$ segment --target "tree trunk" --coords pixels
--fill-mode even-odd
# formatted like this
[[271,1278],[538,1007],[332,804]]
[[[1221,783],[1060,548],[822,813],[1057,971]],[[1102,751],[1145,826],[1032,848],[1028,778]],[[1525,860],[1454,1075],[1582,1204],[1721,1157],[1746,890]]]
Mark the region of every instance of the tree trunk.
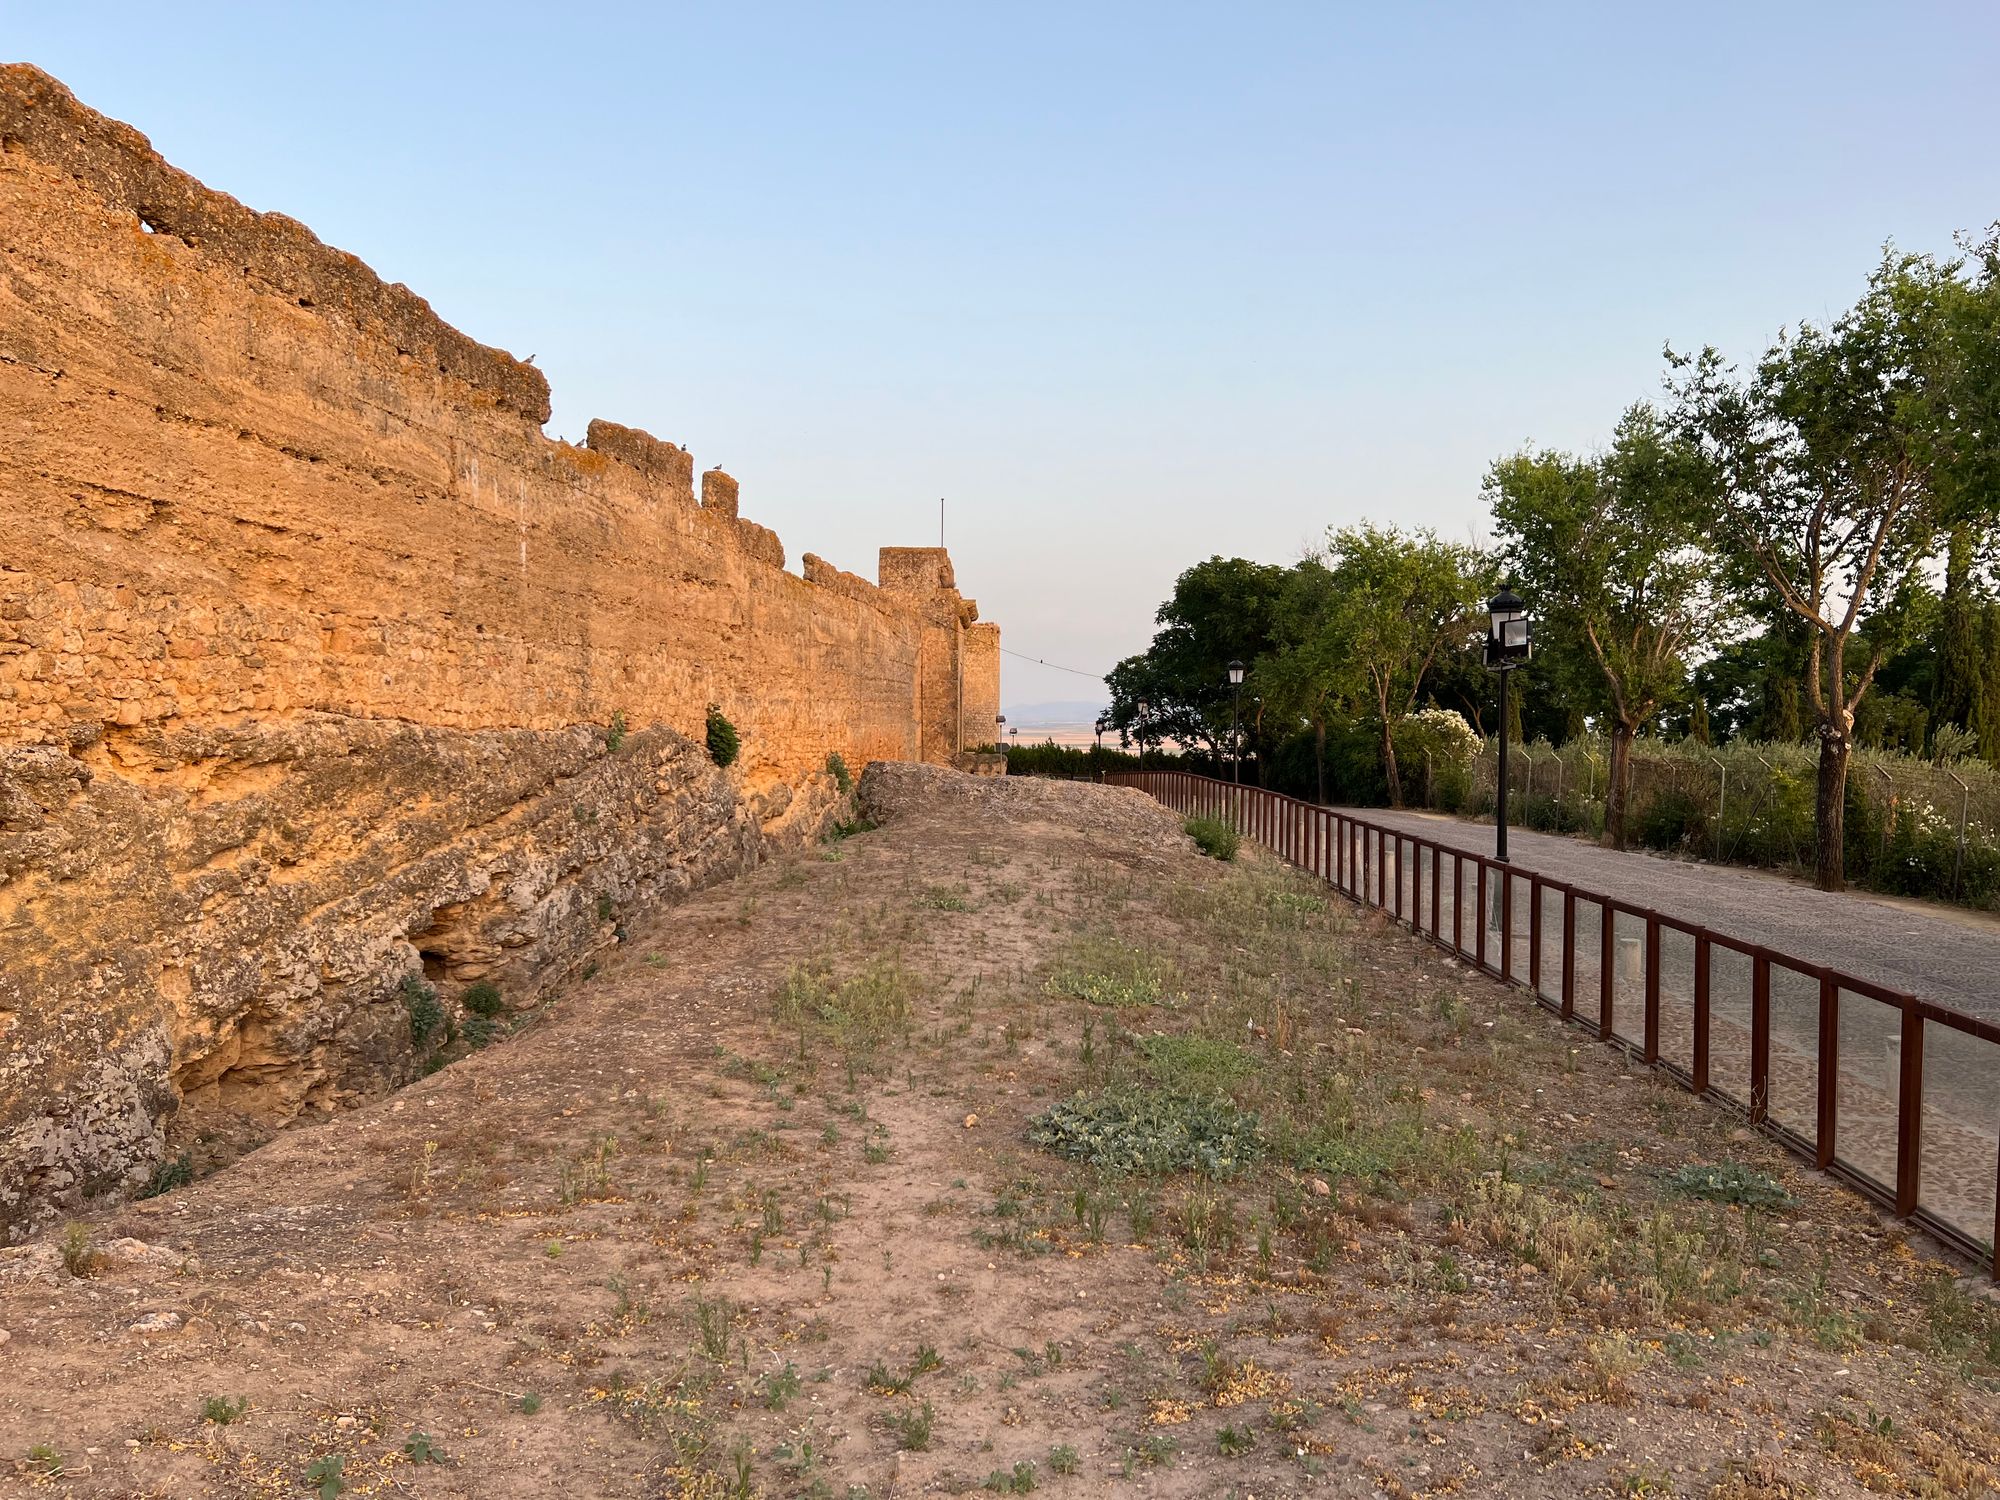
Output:
[[1323,718],[1314,721],[1315,746],[1316,802],[1322,806],[1326,804],[1324,747],[1325,739],[1325,728]]
[[1627,846],[1627,812],[1629,801],[1631,770],[1631,750],[1635,727],[1623,719],[1613,723],[1606,800],[1604,841],[1611,847],[1622,850]]
[[1819,889],[1832,892],[1844,890],[1844,831],[1845,785],[1852,746],[1851,732],[1838,719],[1821,724],[1817,784],[1816,826],[1817,842],[1815,877]]
[[1391,808],[1401,809],[1404,803],[1393,738],[1392,722],[1385,713],[1382,718],[1382,739],[1381,746]]

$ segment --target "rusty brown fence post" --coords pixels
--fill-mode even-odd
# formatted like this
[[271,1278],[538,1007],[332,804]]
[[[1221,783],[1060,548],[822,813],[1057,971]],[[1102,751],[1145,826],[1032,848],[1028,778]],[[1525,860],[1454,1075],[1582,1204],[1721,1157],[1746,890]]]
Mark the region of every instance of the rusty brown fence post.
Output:
[[1565,890],[1564,897],[1562,951],[1563,969],[1561,999],[1561,1013],[1565,1021],[1573,1020],[1575,1013],[1576,944],[1576,897],[1573,891]]
[[1839,1064],[1838,986],[1830,972],[1821,971],[1819,989],[1815,1164],[1822,1171],[1832,1164],[1834,1156],[1837,1127]]
[[1697,930],[1695,942],[1694,1004],[1692,1071],[1692,1084],[1695,1094],[1705,1094],[1709,1088],[1710,1048],[1710,940],[1705,930]]
[[1489,886],[1488,864],[1484,859],[1476,857],[1475,892],[1475,963],[1481,970],[1487,967],[1488,898]]
[[1920,1201],[1922,1090],[1924,1063],[1924,1021],[1913,997],[1905,997],[1902,1014],[1898,1108],[1898,1131],[1895,1191],[1897,1214],[1906,1217],[1914,1213]]
[[1615,911],[1609,900],[1600,903],[1601,922],[1600,926],[1599,979],[1600,997],[1599,1031],[1602,1039],[1609,1041],[1614,1036],[1615,968],[1614,954],[1615,944]]
[[1753,1124],[1761,1124],[1767,1117],[1769,1098],[1770,1014],[1770,960],[1766,954],[1759,952],[1753,958],[1751,1067],[1749,1116]]
[[1657,914],[1649,912],[1646,918],[1644,958],[1645,970],[1644,1061],[1650,1065],[1658,1062],[1661,1017],[1660,956],[1660,926]]
[[1539,876],[1530,875],[1529,891],[1531,905],[1529,931],[1530,952],[1528,966],[1528,988],[1539,1001],[1541,997],[1541,962],[1543,939],[1543,887]]

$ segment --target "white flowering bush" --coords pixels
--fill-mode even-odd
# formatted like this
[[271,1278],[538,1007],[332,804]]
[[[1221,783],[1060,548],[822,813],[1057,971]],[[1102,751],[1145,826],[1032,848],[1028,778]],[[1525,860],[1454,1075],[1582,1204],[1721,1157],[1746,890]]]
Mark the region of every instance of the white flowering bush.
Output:
[[1428,751],[1434,769],[1469,767],[1484,742],[1463,715],[1454,710],[1432,706],[1417,711],[1398,721],[1394,733],[1398,757],[1420,762]]
[[1471,767],[1484,742],[1460,712],[1435,706],[1422,709],[1399,720],[1392,732],[1405,786],[1424,800],[1454,811],[1461,809],[1472,789]]

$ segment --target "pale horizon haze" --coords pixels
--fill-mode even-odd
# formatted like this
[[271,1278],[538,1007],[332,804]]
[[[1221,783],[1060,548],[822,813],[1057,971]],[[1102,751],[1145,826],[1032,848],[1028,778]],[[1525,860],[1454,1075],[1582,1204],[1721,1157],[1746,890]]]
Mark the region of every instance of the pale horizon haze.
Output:
[[[2000,153],[1993,150],[2000,9],[1990,4],[783,6],[61,6],[0,1],[0,57],[39,65],[212,187],[292,217],[419,294],[466,334],[537,362],[554,387],[550,434],[578,440],[593,415],[645,428],[740,478],[743,513],[780,533],[793,568],[808,549],[871,577],[877,547],[935,542],[940,496],[959,581],[1013,651],[1098,673],[1142,647],[1177,572],[1214,552],[1289,563],[1329,528],[1366,519],[1479,536],[1486,465],[1523,444],[1596,447],[1629,402],[1658,394],[1665,343],[1754,357],[1784,325],[1831,317],[1856,296],[1885,243],[1936,252],[2000,216]],[[1097,684],[1007,657],[1006,702],[1093,700]]]

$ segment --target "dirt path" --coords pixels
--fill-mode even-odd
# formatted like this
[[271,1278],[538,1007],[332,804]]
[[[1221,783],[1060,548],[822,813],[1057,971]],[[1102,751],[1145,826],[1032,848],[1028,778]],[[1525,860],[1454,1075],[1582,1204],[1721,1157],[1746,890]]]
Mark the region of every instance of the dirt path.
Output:
[[[1139,793],[1050,783],[994,784],[912,773],[886,798],[888,825],[704,894],[632,931],[620,958],[513,1036],[382,1102],[284,1138],[184,1190],[104,1212],[62,1237],[0,1255],[0,1491],[95,1496],[886,1496],[968,1492],[1195,1496],[1989,1493],[2000,1458],[1991,1381],[2000,1344],[1988,1306],[1863,1206],[1692,1099],[1637,1077],[1509,992],[1337,907],[1267,862],[1205,861]],[[1121,1149],[1207,1153],[1210,1171],[1129,1172],[1105,1164]],[[1736,1163],[1710,1198],[1671,1189],[1678,1168]],[[1043,1138],[1098,1165],[1029,1144],[1030,1121],[1081,1093]],[[1715,1199],[1782,1189],[1792,1196],[1759,1211]]]

